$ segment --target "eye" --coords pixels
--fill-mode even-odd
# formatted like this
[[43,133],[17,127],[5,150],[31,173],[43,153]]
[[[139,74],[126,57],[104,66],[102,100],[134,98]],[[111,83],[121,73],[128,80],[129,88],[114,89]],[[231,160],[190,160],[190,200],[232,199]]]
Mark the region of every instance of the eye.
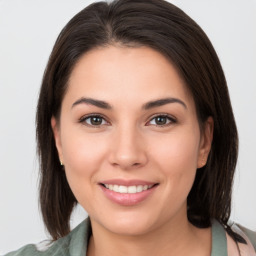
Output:
[[109,123],[100,115],[89,115],[82,117],[79,121],[79,122],[84,124],[88,126],[93,126],[95,127],[105,125]]
[[172,117],[168,115],[157,115],[148,122],[149,124],[157,126],[167,126],[173,123],[176,123],[176,120]]

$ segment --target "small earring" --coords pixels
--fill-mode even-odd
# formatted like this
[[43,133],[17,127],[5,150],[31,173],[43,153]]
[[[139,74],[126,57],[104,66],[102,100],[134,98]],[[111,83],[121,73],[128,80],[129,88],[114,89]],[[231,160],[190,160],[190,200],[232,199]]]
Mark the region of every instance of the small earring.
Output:
[[65,165],[63,163],[60,159],[60,165],[63,166]]

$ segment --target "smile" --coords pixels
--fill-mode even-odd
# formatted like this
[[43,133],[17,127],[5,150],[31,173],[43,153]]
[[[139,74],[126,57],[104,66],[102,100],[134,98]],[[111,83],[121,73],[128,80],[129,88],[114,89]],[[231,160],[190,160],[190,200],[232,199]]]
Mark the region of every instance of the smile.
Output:
[[115,179],[113,180],[103,181],[99,183],[101,190],[106,197],[111,201],[122,206],[134,206],[146,200],[146,199],[151,197],[159,186],[159,183],[148,182],[139,180],[121,180]]
[[112,184],[101,184],[106,188],[112,191],[119,193],[127,193],[131,194],[140,193],[143,191],[147,190],[153,187],[155,185],[138,185],[128,186]]

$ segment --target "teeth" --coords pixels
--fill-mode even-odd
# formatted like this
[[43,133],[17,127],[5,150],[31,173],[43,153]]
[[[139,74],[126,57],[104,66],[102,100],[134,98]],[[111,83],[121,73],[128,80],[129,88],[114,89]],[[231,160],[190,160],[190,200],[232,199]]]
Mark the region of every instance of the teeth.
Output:
[[124,186],[119,186],[119,191],[115,191],[118,192],[123,193],[127,193],[128,189],[128,187]]
[[118,192],[119,192],[119,186],[117,185],[113,185],[113,191]]
[[142,192],[143,190],[147,190],[148,186],[145,185],[145,186],[140,185],[136,187],[136,192]]
[[110,190],[120,193],[138,193],[151,188],[153,187],[153,185],[149,185],[127,186],[111,184],[104,184],[104,186]]
[[137,191],[136,186],[129,186],[127,190],[128,190],[128,193],[136,193]]

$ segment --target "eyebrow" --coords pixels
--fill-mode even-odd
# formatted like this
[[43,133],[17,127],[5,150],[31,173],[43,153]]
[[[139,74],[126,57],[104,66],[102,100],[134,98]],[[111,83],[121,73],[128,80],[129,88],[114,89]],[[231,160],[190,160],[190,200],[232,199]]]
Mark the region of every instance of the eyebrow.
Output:
[[[142,109],[144,110],[148,110],[153,108],[158,107],[171,103],[178,103],[182,105],[186,110],[187,108],[187,107],[185,103],[181,100],[176,98],[169,97],[169,98],[158,99],[156,100],[150,101],[144,104],[143,103]],[[85,98],[83,97],[76,101],[72,104],[72,108],[77,105],[82,104],[94,105],[95,106],[100,108],[109,110],[114,108],[110,105],[110,104],[104,101],[90,98]]]
[[169,98],[171,97],[168,98],[160,99],[148,102],[149,103],[145,103],[142,107],[142,109],[147,110],[152,108],[161,106],[171,103],[178,103],[182,105],[186,110],[187,108],[187,107],[185,103],[181,100],[176,98]]
[[72,104],[72,108],[77,105],[82,104],[94,105],[94,106],[104,109],[112,109],[112,106],[108,103],[104,101],[94,99],[90,98],[85,98],[83,97],[81,98]]

